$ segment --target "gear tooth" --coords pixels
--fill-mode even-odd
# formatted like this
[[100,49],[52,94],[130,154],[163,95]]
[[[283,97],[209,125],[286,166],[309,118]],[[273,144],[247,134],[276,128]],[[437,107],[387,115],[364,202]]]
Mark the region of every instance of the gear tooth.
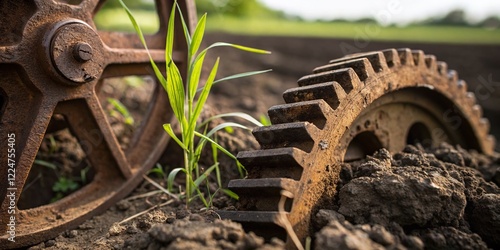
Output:
[[477,102],[476,103],[476,98],[475,94],[471,92],[467,92],[466,97],[466,99],[468,103],[469,107],[473,107]]
[[[267,225],[272,226],[272,225],[277,226],[275,225],[278,220],[279,213],[274,211],[234,211],[218,210],[217,213],[224,219],[229,219],[243,224],[248,223],[255,223]],[[274,232],[272,234],[274,237]],[[286,233],[285,236],[286,238]]]
[[268,111],[269,116],[272,124],[277,124],[303,121],[307,121],[313,124],[317,127],[321,129],[324,127],[328,114],[332,112],[332,110],[328,104],[323,100],[312,100],[314,101],[309,101],[287,104],[279,105],[271,107]]
[[490,145],[488,150],[492,151],[490,152],[485,152],[488,153],[491,155],[494,150],[496,144],[496,140],[494,136],[492,135],[488,135],[487,140]]
[[306,152],[310,152],[315,143],[315,137],[318,133],[318,129],[313,124],[306,122],[299,122],[295,123],[287,123],[255,128],[253,134],[263,149],[290,147],[296,147]]
[[481,118],[480,120],[480,124],[484,129],[485,131],[489,131],[490,129],[490,123],[488,119],[486,118]]
[[477,104],[475,104],[472,106],[472,110],[475,116],[480,120],[483,115],[483,111],[481,106]]
[[414,65],[419,66],[424,66],[426,62],[425,61],[425,55],[423,51],[419,50],[413,50],[412,53],[413,58],[414,62]]
[[425,63],[427,68],[432,71],[437,71],[437,61],[435,56],[433,55],[426,55],[425,58]]
[[441,75],[446,76],[448,73],[448,68],[446,63],[444,62],[437,62],[437,65],[438,71]]
[[363,53],[352,57],[342,58],[330,61],[331,64],[335,64],[340,63],[351,61],[356,59],[360,59],[365,58],[371,63],[372,67],[376,72],[380,72],[386,70],[388,67],[388,63],[387,65],[386,59],[383,52],[370,52],[366,53]]
[[344,62],[349,61],[356,59],[364,58],[365,57],[374,53],[378,53],[377,52],[369,51],[371,52],[366,52],[353,54],[344,56],[339,58],[333,59],[329,61],[329,64],[335,64]]
[[389,68],[391,68],[395,66],[399,66],[401,64],[400,59],[398,53],[396,49],[388,49],[382,51],[385,57],[385,59]]
[[[258,179],[243,179],[231,180],[228,185],[228,188],[237,193],[243,196],[240,202],[244,206],[251,207],[259,211],[278,211],[278,204],[281,197],[281,191],[284,190],[292,193],[292,196],[296,195],[298,190],[299,185],[298,181],[286,178],[260,178]],[[290,211],[292,200],[288,198],[288,204],[285,204],[285,210]]]
[[298,82],[299,86],[303,86],[315,84],[335,81],[339,83],[344,89],[348,94],[352,90],[361,88],[362,84],[360,80],[355,71],[351,68],[340,69],[336,70],[323,72],[315,74],[302,77]]
[[328,83],[324,83],[290,89],[284,92],[283,96],[284,100],[288,103],[321,99],[325,100],[330,106],[332,109],[336,109],[340,104],[341,100],[345,98],[347,94],[338,82],[330,82]]
[[[250,231],[254,232],[258,235],[265,238],[266,242],[271,240],[271,236],[276,237],[282,239],[286,239],[287,235],[286,230],[281,226],[279,226],[278,218],[282,215],[276,211],[232,211],[218,210],[216,214],[219,214],[222,219],[228,219],[242,224],[244,229]],[[283,212],[287,215],[288,215],[288,212]]]
[[244,151],[238,153],[237,158],[240,163],[247,169],[249,178],[288,178],[296,180],[300,180],[303,169],[302,165],[307,154],[307,153],[299,149],[290,147],[288,148],[268,149],[264,150]]
[[318,73],[335,70],[347,68],[351,68],[355,71],[358,76],[359,79],[364,82],[368,78],[373,76],[376,74],[370,62],[367,58],[359,58],[361,59],[356,59],[340,63],[331,64],[316,68],[313,72]]
[[401,64],[406,65],[410,65],[408,66],[415,65],[413,57],[412,52],[411,50],[407,48],[402,48],[404,49],[399,49],[397,50],[400,58]]
[[228,188],[235,192],[249,195],[262,196],[274,196],[281,197],[280,191],[285,190],[291,192],[292,194],[296,194],[298,189],[299,184],[298,181],[286,178],[261,178],[257,179],[241,179],[231,180],[228,185]]
[[[458,75],[456,71],[454,70],[449,70],[448,73],[448,81],[454,83],[456,83],[458,80]],[[458,85],[460,87],[461,82],[459,80]],[[465,84],[465,82],[462,83]]]

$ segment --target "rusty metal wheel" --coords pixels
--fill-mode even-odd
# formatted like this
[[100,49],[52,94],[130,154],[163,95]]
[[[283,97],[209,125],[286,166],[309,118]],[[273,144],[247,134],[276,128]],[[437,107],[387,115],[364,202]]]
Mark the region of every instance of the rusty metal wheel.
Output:
[[489,123],[482,116],[482,108],[477,105],[473,94],[467,92],[466,84],[458,79],[455,71],[448,71],[445,63],[436,61],[435,57],[419,51],[389,49],[385,51],[354,55],[331,61],[328,65],[316,68],[313,73],[298,80],[299,87],[287,90],[283,95],[287,104],[271,107],[268,112],[273,125],[256,129],[252,132],[261,146],[260,150],[239,153],[238,158],[248,170],[248,179],[230,181],[229,188],[241,195],[240,211],[221,211],[223,217],[242,222],[247,230],[253,230],[267,237],[274,236],[286,237],[285,232],[276,226],[278,215],[278,203],[281,189],[293,193],[293,198],[287,200],[286,207],[288,218],[299,238],[304,241],[307,236],[313,236],[311,218],[321,208],[326,208],[332,204],[341,163],[360,159],[383,147],[393,152],[401,151],[406,144],[420,143],[427,146],[435,146],[444,141],[487,154],[493,154],[494,138],[488,135]]
[[[170,121],[172,115],[166,95],[160,85],[156,84],[143,120],[135,132],[126,150],[119,145],[99,100],[104,79],[129,75],[152,75],[148,56],[135,34],[111,31],[97,30],[93,18],[104,4],[104,0],[58,1],[54,0],[10,1],[0,2],[0,152],[0,195],[1,199],[0,226],[1,233],[0,248],[22,247],[46,240],[104,210],[129,193],[142,179],[142,175],[154,165],[166,147],[168,138],[161,125]],[[78,140],[95,172],[92,182],[59,201],[41,206],[22,210],[16,206],[45,133],[56,117],[63,117],[69,129]],[[156,0],[156,7],[160,23],[159,32],[146,36],[153,58],[160,64],[165,61],[164,51],[167,20],[174,0]],[[181,23],[177,19],[176,34],[175,60],[182,65],[187,55]],[[184,0],[179,3],[190,28],[197,19],[193,0]],[[15,242],[9,241],[12,231],[15,231]]]

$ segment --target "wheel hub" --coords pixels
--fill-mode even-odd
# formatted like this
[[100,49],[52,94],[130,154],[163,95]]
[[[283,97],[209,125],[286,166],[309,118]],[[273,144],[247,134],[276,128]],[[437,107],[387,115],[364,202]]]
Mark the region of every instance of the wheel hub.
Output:
[[51,66],[49,70],[59,81],[71,85],[78,85],[89,82],[99,78],[103,70],[105,61],[103,57],[104,48],[98,34],[96,33],[94,29],[87,24],[79,20],[65,20],[54,24],[47,34],[44,42],[44,46],[47,51]]

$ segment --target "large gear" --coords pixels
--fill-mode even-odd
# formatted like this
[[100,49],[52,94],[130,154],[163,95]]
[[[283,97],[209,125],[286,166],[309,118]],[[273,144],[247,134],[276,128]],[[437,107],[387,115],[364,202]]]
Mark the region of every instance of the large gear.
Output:
[[488,120],[482,117],[482,109],[476,102],[474,94],[467,92],[465,81],[459,80],[455,71],[448,71],[446,63],[436,61],[434,56],[407,49],[389,49],[383,51],[352,55],[332,61],[327,65],[314,69],[313,73],[298,80],[299,87],[287,90],[283,95],[286,104],[271,107],[268,112],[273,125],[254,129],[253,134],[261,146],[260,150],[240,152],[238,158],[248,171],[247,179],[232,180],[228,187],[240,195],[240,211],[220,211],[221,216],[243,223],[247,230],[253,230],[266,237],[275,236],[287,237],[284,231],[280,229],[278,206],[282,189],[291,192],[293,198],[288,199],[286,204],[287,218],[301,241],[312,234],[311,217],[321,208],[326,208],[332,205],[341,162],[357,160],[382,148],[395,152],[402,150],[405,145],[420,143],[426,146],[435,146],[442,142],[460,145],[468,149],[474,149],[485,154],[492,154],[494,149],[494,138],[488,134],[489,128]]

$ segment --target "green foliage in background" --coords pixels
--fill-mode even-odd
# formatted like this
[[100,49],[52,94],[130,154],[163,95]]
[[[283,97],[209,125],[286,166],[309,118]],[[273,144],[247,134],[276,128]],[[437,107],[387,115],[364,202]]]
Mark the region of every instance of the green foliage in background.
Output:
[[284,16],[282,12],[272,10],[266,7],[256,0],[197,0],[196,2],[197,8],[199,13],[207,13],[211,14],[224,15],[241,18],[246,18],[250,17],[255,18],[283,18]]

